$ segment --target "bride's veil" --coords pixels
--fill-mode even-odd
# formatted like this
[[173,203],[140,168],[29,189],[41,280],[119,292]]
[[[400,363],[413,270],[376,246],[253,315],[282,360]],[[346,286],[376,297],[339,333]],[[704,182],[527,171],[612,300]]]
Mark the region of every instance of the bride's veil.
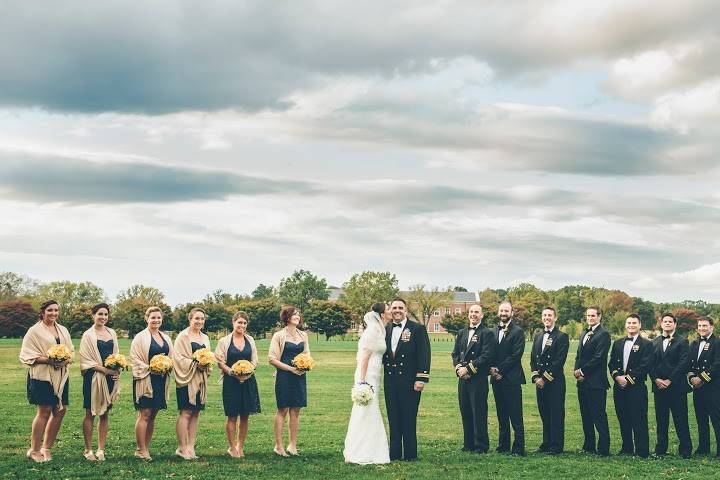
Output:
[[378,351],[385,348],[385,331],[379,314],[375,311],[371,311],[366,313],[363,320],[366,326],[359,342],[357,359],[359,360],[364,350],[374,351]]

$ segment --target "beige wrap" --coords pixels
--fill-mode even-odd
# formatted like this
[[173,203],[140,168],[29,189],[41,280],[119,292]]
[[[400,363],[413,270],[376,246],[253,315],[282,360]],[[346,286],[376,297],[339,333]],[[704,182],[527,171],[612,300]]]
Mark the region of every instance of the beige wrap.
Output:
[[[109,391],[106,375],[94,371],[94,367],[104,367],[100,353],[97,347],[97,337],[94,326],[83,333],[80,345],[80,368],[83,373],[89,370],[93,371],[98,374],[93,374],[91,385],[91,399],[90,408],[92,415],[103,415],[107,412],[109,405],[112,405],[118,397],[120,381],[114,382],[114,387],[112,392]],[[105,327],[111,335],[113,343],[113,354],[118,353],[119,349],[118,341],[116,333],[112,328]]]
[[[215,351],[215,356],[217,363],[227,364],[227,354],[233,335],[231,332],[230,334],[220,339]],[[244,336],[246,342],[249,342],[252,352],[250,361],[256,369],[257,368],[258,362],[258,358],[257,349],[253,337],[246,334]],[[220,369],[221,375],[219,383],[222,383],[224,376],[224,372]],[[232,367],[232,365],[228,365],[228,367]]]
[[[47,357],[49,348],[57,344],[54,335],[40,321],[28,329],[23,339],[19,357],[20,361],[30,367],[29,373],[31,379],[50,382],[61,409],[65,408],[62,404],[62,393],[69,376],[69,365],[57,368],[49,364],[35,364],[36,360],[41,357]],[[55,324],[60,335],[60,340],[70,351],[74,357],[74,347],[68,330],[60,324]]]
[[[149,350],[152,338],[150,331],[146,328],[135,336],[131,344],[130,356],[130,360],[135,386],[135,403],[138,403],[141,397],[153,398],[153,392],[150,378],[149,361]],[[174,350],[173,345],[168,336],[159,332],[164,341],[169,347],[169,357],[174,358]],[[170,382],[166,380],[165,385],[165,392],[166,402],[169,402]]]
[[[287,335],[287,328],[283,328],[275,333],[272,338],[270,344],[268,357],[269,361],[276,360],[280,361],[285,344]],[[304,349],[303,353],[310,354],[308,337],[307,333],[298,329],[297,332],[299,332],[304,343]]]
[[[191,329],[188,327],[179,333],[175,341],[173,358],[176,387],[188,387],[188,395],[190,404],[195,406],[196,402],[197,393],[200,392],[200,399],[202,404],[206,403],[207,390],[206,387],[209,374],[209,369],[203,370],[199,369],[197,364],[192,357],[193,353],[189,334]],[[207,349],[211,347],[209,337],[205,334],[201,332],[202,342]]]

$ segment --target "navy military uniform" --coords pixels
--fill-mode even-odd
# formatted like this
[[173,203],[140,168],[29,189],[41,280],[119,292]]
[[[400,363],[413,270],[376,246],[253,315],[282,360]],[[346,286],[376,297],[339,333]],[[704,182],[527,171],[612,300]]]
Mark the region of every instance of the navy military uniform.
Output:
[[471,378],[458,380],[458,398],[463,427],[464,437],[463,450],[485,453],[489,450],[488,423],[488,382],[487,378],[490,365],[494,358],[497,343],[491,330],[481,324],[474,328],[467,327],[460,330],[457,335],[454,348],[451,355],[456,373],[460,367],[466,367]]
[[[608,366],[612,378],[625,375],[627,379],[627,384],[623,389],[615,380],[613,390],[613,394],[616,414],[618,419],[622,438],[621,454],[636,455],[646,459],[649,455],[648,404],[648,398],[646,382],[653,358],[653,346],[650,341],[638,334],[635,338],[625,337],[616,340],[613,345]],[[625,344],[632,342],[627,363],[623,369]]]
[[[609,455],[610,442],[609,429],[606,408],[607,390],[609,386],[606,368],[607,357],[611,342],[610,334],[599,323],[593,328],[588,328],[581,337],[577,351],[574,369],[583,371],[583,380],[577,383],[579,403],[584,435],[583,450],[587,452],[596,452],[602,455]],[[595,443],[595,429],[598,433],[597,450]]]
[[[657,441],[655,449],[655,455],[666,455],[668,448],[668,436],[670,415],[671,413],[679,443],[679,454],[687,459],[692,454],[692,442],[689,429],[687,397],[688,393],[691,389],[686,380],[686,374],[689,370],[690,363],[689,352],[689,344],[686,338],[676,332],[671,337],[659,336],[653,340],[653,360],[650,371],[654,399],[657,430]],[[671,380],[670,386],[661,390],[655,383],[656,379]]]
[[[527,383],[521,363],[525,345],[525,338],[523,330],[513,321],[509,321],[505,326],[498,325],[494,330],[494,339],[498,344],[494,361],[491,366],[496,367],[502,376],[501,380],[491,379],[496,406],[496,410],[499,427],[498,452],[511,451],[516,454],[525,455],[525,449],[524,428],[522,406],[522,389],[521,385]],[[514,441],[511,449],[510,440],[510,430],[511,424],[515,435]],[[503,330],[504,334],[500,342],[500,330]]]
[[[428,335],[425,327],[411,320],[407,319],[403,328],[391,322],[386,326],[386,352],[383,357],[384,371],[384,390],[390,434],[390,460],[417,460],[417,440],[416,433],[417,415],[421,393],[414,390],[415,381],[429,382],[431,353]],[[394,328],[402,328],[396,351],[392,351],[392,333]]]
[[707,337],[701,337],[692,342],[690,349],[690,370],[687,376],[689,380],[694,377],[699,377],[703,384],[698,388],[693,388],[693,403],[698,426],[698,447],[696,454],[710,454],[710,443],[709,420],[711,420],[715,434],[717,453],[720,457],[720,339],[711,334]]
[[[543,440],[539,450],[545,452],[555,454],[562,453],[564,449],[564,435],[566,387],[564,369],[569,347],[569,336],[556,327],[549,331],[544,330],[536,334],[533,343],[531,354],[530,365],[532,369],[531,379],[533,383],[539,378],[543,378],[544,384],[543,389],[537,388],[537,403],[543,426]],[[543,342],[546,331],[548,334],[547,339]]]

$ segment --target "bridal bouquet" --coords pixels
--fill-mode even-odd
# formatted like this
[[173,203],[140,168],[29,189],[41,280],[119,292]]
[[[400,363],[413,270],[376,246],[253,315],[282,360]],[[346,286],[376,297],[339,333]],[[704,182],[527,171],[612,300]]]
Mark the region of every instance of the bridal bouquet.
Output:
[[370,384],[366,383],[361,383],[353,386],[351,393],[351,398],[354,404],[361,406],[367,406],[372,400],[374,396],[374,389]]
[[114,370],[128,370],[128,362],[126,358],[123,354],[117,353],[119,354],[112,354],[107,357],[104,363],[104,367]]
[[308,371],[312,370],[315,366],[315,362],[313,358],[308,354],[304,353],[299,353],[292,361],[292,365],[298,369],[304,371]]
[[72,359],[72,355],[69,349],[63,344],[59,344],[51,346],[47,353],[48,359],[54,362],[59,362],[68,361]]
[[239,360],[231,366],[231,371],[236,375],[240,377],[238,381],[242,382],[248,379],[252,375],[254,374],[254,366],[250,361],[246,360]]
[[149,368],[151,373],[158,375],[168,375],[173,368],[173,362],[171,358],[163,354],[159,354],[154,356],[150,362]]
[[197,362],[200,366],[205,367],[211,366],[215,361],[215,357],[212,351],[208,348],[201,348],[194,352],[192,356],[193,360]]

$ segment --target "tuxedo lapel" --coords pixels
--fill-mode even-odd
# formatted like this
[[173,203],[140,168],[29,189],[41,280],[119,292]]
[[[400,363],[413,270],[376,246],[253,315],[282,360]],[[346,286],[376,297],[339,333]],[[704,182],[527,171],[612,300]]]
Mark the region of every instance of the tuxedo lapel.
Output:
[[386,352],[390,355],[392,356],[393,352],[392,351],[392,323],[389,323],[386,327]]
[[536,336],[533,347],[534,350],[539,356],[542,352],[542,340],[545,332],[541,332],[538,336]]
[[[464,360],[468,353],[477,342],[479,336],[480,325],[478,325],[471,337],[469,328],[465,328],[465,334],[463,339],[465,348],[463,354],[463,358]],[[468,339],[471,341],[468,343]]]

